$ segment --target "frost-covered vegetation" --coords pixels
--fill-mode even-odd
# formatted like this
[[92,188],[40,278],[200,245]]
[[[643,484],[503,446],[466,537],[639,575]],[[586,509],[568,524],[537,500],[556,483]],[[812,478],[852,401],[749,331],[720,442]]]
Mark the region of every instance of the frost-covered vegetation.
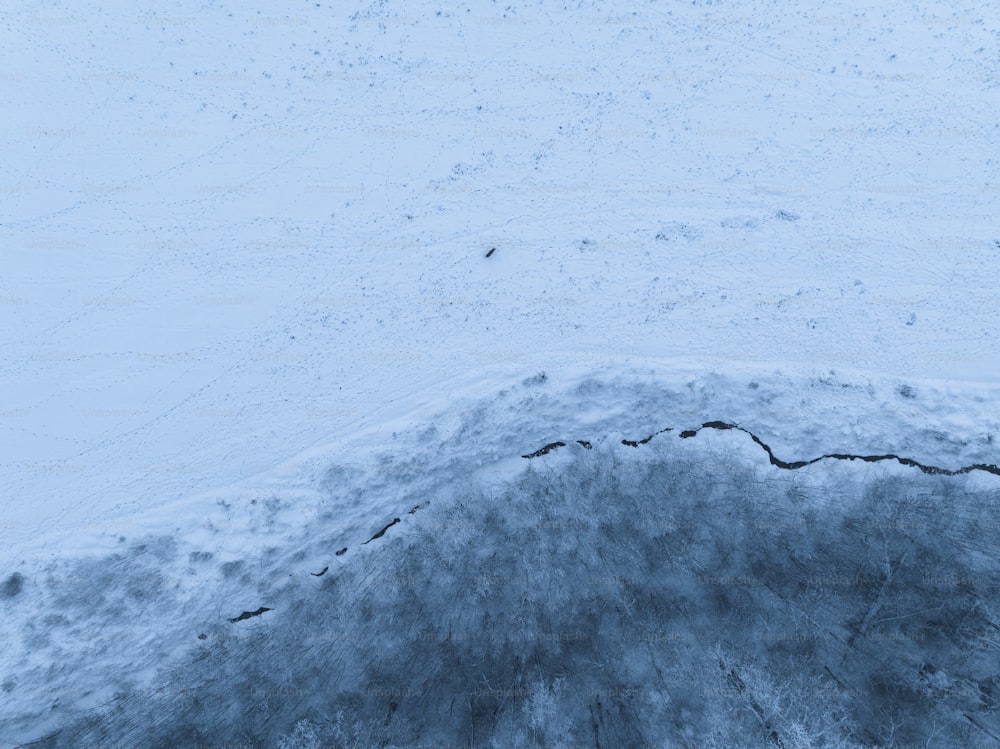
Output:
[[970,489],[965,479],[930,477],[904,469],[853,482],[851,466],[795,474],[723,458],[708,462],[658,454],[651,448],[641,453],[626,448],[581,450],[556,462],[537,462],[503,491],[482,489],[469,478],[453,502],[434,502],[305,588],[288,588],[285,602],[254,622],[218,625],[180,664],[161,674],[153,691],[120,693],[103,709],[51,736],[44,746],[253,746],[307,749],[322,747],[912,747],[994,747],[1000,696],[1000,570],[997,563],[1000,492]]

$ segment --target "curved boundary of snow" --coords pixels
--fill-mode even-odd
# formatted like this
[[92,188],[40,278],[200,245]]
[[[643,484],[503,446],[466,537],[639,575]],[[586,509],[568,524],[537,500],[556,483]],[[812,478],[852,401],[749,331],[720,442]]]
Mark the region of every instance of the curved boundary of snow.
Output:
[[566,438],[587,440],[599,433],[650,434],[665,421],[695,425],[714,420],[751,424],[754,433],[783,454],[901,454],[921,464],[971,465],[996,463],[1000,454],[1000,416],[984,416],[982,403],[1000,402],[1000,383],[970,381],[901,379],[863,370],[822,370],[780,363],[761,365],[736,360],[603,356],[563,351],[529,353],[486,368],[464,371],[438,383],[408,391],[337,430],[344,436],[325,440],[266,471],[229,486],[148,507],[141,497],[125,505],[92,508],[83,522],[61,523],[59,518],[45,518],[16,537],[5,539],[9,555],[55,554],[95,548],[95,537],[116,531],[183,532],[185,524],[198,524],[203,513],[195,509],[224,497],[313,486],[329,465],[340,463],[362,464],[379,451],[405,451],[410,444],[427,445],[427,428],[445,436],[457,428],[469,412],[492,412],[475,441],[462,448],[467,455],[484,461],[520,456],[533,445]]

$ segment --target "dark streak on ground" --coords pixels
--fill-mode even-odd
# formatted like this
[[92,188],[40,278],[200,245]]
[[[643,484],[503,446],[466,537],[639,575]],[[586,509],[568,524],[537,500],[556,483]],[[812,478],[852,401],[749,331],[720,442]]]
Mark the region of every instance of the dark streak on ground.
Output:
[[257,610],[252,612],[244,611],[237,617],[230,619],[230,622],[234,623],[258,616],[273,609],[265,607],[261,607]]
[[736,424],[718,421],[710,421],[703,424],[700,428],[683,432],[680,437],[694,437],[700,429],[737,430],[745,433],[766,452],[772,465],[787,470],[795,470],[827,459],[875,462],[894,460],[903,465],[917,468],[925,473],[933,475],[958,475],[978,471],[984,471],[1000,477],[1000,467],[993,464],[975,464],[955,469],[950,469],[924,464],[910,458],[902,457],[891,453],[879,455],[863,455],[840,453],[829,453],[809,460],[787,461],[778,458],[770,447],[757,436],[748,430]]
[[374,535],[367,541],[363,545],[369,543],[374,540],[381,538],[386,532],[389,528],[396,524],[400,522],[400,518],[394,518],[393,521],[388,524]]
[[[695,436],[703,429],[713,429],[721,431],[736,430],[745,433],[760,447],[766,452],[772,465],[787,470],[795,470],[827,459],[875,462],[894,460],[902,465],[917,468],[926,474],[951,476],[981,471],[1000,476],[1000,467],[994,464],[979,463],[954,469],[950,469],[921,463],[913,459],[891,453],[878,455],[863,455],[840,453],[829,453],[809,460],[787,461],[778,458],[770,447],[757,436],[748,430],[736,424],[722,421],[709,421],[694,429],[684,430],[679,433],[680,438],[690,438]],[[666,428],[639,440],[620,440],[623,445],[634,447],[648,443],[656,436],[674,429]],[[545,454],[556,447],[564,446],[563,442],[554,442],[535,452],[521,456],[525,458],[533,458]],[[590,448],[590,443],[577,440],[580,444]]]
[[323,575],[329,570],[329,566],[325,567],[324,567],[322,571],[318,573],[309,573],[313,576],[317,576],[318,577]]
[[656,436],[662,433],[672,431],[672,428],[665,428],[642,439],[638,440],[622,440],[622,444],[632,447],[637,447],[642,444],[646,444],[652,440]]
[[523,458],[528,458],[528,459],[541,456],[546,454],[557,448],[565,446],[566,442],[558,441],[556,442],[550,443],[532,453],[526,455],[522,455]]

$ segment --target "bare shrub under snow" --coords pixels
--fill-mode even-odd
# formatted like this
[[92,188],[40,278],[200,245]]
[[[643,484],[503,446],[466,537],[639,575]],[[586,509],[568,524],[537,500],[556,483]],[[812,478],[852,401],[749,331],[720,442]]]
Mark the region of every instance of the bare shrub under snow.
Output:
[[531,467],[503,491],[479,491],[470,480],[456,501],[436,503],[407,519],[315,586],[286,599],[258,626],[237,637],[214,638],[162,678],[164,696],[120,695],[115,704],[51,738],[51,747],[102,743],[185,746],[235,743],[308,749],[318,746],[709,746],[746,747],[993,746],[990,691],[1000,666],[997,638],[1000,589],[995,493],[967,491],[963,480],[902,473],[863,483],[798,481],[793,474],[724,459],[709,463],[594,449],[562,462]]

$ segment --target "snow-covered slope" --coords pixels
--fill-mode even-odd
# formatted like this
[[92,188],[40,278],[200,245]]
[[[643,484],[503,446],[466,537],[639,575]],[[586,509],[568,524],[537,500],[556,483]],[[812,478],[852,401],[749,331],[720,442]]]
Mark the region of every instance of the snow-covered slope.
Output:
[[[720,417],[752,431],[784,461],[808,460],[830,452],[881,455],[891,451],[946,470],[995,460],[996,426],[986,421],[955,422],[956,403],[972,411],[975,398],[916,380],[905,396],[879,381],[860,382],[831,375],[810,380],[764,373],[749,381],[674,368],[674,384],[653,369],[538,372],[482,398],[471,383],[450,382],[453,404],[442,408],[438,392],[422,393],[422,405],[378,411],[376,424],[338,442],[308,451],[248,480],[138,513],[121,508],[94,509],[91,521],[68,531],[43,534],[8,558],[0,635],[6,644],[3,673],[7,718],[0,723],[0,739],[15,743],[52,734],[79,718],[81,710],[124,706],[125,713],[108,725],[141,736],[144,721],[133,713],[151,699],[168,701],[157,713],[158,732],[191,712],[175,701],[179,690],[200,690],[200,680],[213,677],[191,661],[202,644],[235,669],[239,665],[217,651],[244,636],[263,637],[268,623],[255,617],[236,629],[233,619],[263,607],[275,611],[281,632],[299,626],[298,607],[324,607],[326,584],[348,591],[354,579],[383,600],[385,569],[406,561],[405,543],[431,506],[438,517],[423,533],[460,537],[470,529],[450,513],[449,505],[478,494],[501,496],[533,465],[545,476],[590,469],[580,456],[590,450],[615,459],[624,482],[663,455],[700,466],[697,481],[709,495],[732,483],[735,465],[755,474],[739,496],[788,492],[788,471],[770,465],[765,451],[743,432],[707,430],[685,440],[680,433]],[[892,460],[868,463],[830,459],[794,472],[794,485],[821,503],[852,497],[858,486],[892,477],[905,481],[915,496],[934,496],[936,484]],[[290,672],[291,686],[279,686],[278,676],[255,689],[267,691],[283,706],[271,730],[292,731],[288,718],[313,716],[311,705],[283,701],[311,672],[305,651],[293,653],[255,639],[245,652]],[[379,628],[354,631],[341,622],[337,641],[346,654],[378,649]],[[992,472],[976,470],[963,486],[997,494],[1000,481]],[[995,513],[963,518],[951,522],[973,522],[977,533],[989,536],[998,523]],[[971,548],[984,555],[982,580],[992,579],[993,552],[976,541]],[[431,598],[436,616],[459,615],[445,599]],[[332,664],[340,660],[324,648],[308,657]],[[953,500],[933,499],[943,516],[953,513]],[[577,522],[598,522],[592,515],[563,519],[573,533]],[[537,459],[524,458],[555,442],[566,443]],[[258,709],[233,693],[232,709]],[[821,568],[822,575],[847,577],[849,570]],[[810,426],[786,429],[795,413]]]
[[[429,483],[456,469],[500,486],[524,468],[521,456],[557,439],[617,442],[718,419],[746,426],[787,459],[809,459],[828,452],[895,453],[942,467],[998,462],[1000,193],[996,159],[1000,138],[1000,37],[990,8],[834,2],[803,9],[770,2],[506,3],[354,2],[230,3],[16,2],[1,9],[0,228],[0,573],[25,575],[25,595],[4,609],[4,636],[16,642],[3,669],[26,668],[10,711],[34,716],[52,659],[91,664],[76,676],[84,683],[120,662],[114,649],[95,656],[82,630],[64,638],[27,637],[27,623],[51,614],[50,578],[75,557],[102,558],[149,537],[169,538],[163,560],[209,551],[226,561],[257,559],[270,547],[291,555],[320,517],[326,534],[352,547],[408,508],[395,505],[426,472]],[[187,614],[154,620],[162,638],[142,668],[152,668],[199,617],[225,618],[255,604],[240,587],[197,589],[184,567],[164,574],[186,591]],[[718,434],[704,439],[753,461],[764,458],[741,434]],[[135,655],[143,646],[126,621],[101,637]],[[41,723],[10,729],[11,742],[40,734]]]

